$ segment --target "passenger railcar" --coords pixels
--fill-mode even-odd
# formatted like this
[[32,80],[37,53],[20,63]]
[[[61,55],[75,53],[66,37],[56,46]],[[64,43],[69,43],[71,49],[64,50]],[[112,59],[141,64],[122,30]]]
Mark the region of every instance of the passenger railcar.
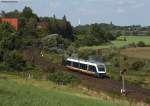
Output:
[[78,71],[88,74],[92,75],[96,75],[98,77],[104,77],[106,74],[106,67],[104,63],[95,63],[87,61],[81,60],[76,59],[68,58],[66,62],[66,67],[72,70]]

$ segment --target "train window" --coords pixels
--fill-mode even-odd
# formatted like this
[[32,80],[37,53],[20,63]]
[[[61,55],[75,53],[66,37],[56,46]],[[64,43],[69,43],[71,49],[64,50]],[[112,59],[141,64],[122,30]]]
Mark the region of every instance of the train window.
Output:
[[73,62],[73,67],[79,68],[77,67],[79,67],[79,63],[75,62]]
[[96,72],[96,67],[94,66],[89,65],[89,71]]
[[71,66],[71,61],[67,61],[66,64],[66,65]]
[[84,70],[87,70],[87,65],[85,64],[80,63],[80,68]]
[[101,71],[105,71],[105,67],[102,65],[98,65],[98,70]]

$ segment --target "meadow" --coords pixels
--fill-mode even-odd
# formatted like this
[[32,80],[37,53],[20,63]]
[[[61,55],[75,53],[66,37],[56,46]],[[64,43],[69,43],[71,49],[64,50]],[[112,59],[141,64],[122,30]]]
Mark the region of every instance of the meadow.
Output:
[[89,96],[87,96],[80,94],[78,96],[68,92],[64,92],[59,89],[58,91],[57,89],[57,85],[55,88],[52,83],[48,82],[44,82],[44,85],[43,82],[31,80],[20,79],[20,78],[13,75],[9,75],[5,74],[5,75],[0,73],[0,106],[122,106],[124,105],[115,104],[108,101],[106,101],[95,99]]
[[81,49],[92,49],[96,50],[94,49],[107,48],[119,48],[123,47],[132,43],[136,43],[135,44],[139,42],[139,41],[143,41],[146,45],[150,45],[150,37],[148,36],[126,36],[126,38],[125,36],[126,40],[124,40],[124,36],[122,36],[116,39],[117,40],[112,41],[109,43],[103,44],[99,46],[87,46],[79,48]]

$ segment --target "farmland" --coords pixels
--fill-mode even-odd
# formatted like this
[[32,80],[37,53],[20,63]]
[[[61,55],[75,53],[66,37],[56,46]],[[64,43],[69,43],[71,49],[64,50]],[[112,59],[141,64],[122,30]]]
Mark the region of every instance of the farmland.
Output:
[[141,48],[128,48],[121,51],[121,54],[125,55],[129,57],[131,57],[143,59],[150,59],[150,47],[145,47]]
[[118,48],[123,47],[132,43],[138,43],[139,41],[143,41],[146,45],[150,45],[150,37],[148,36],[126,36],[126,40],[124,41],[123,39],[125,38],[122,36],[116,39],[117,40],[112,41],[109,43],[103,44],[99,46],[91,46],[87,47],[89,46],[82,47],[79,49],[92,49],[107,48]]

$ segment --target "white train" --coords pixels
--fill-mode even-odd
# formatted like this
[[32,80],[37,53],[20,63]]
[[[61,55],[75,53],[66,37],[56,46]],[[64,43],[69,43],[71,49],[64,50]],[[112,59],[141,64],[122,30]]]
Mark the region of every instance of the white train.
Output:
[[81,60],[76,59],[68,58],[66,62],[66,67],[72,70],[79,71],[87,74],[96,75],[98,77],[104,77],[106,74],[106,67],[104,63],[99,63],[87,61]]

